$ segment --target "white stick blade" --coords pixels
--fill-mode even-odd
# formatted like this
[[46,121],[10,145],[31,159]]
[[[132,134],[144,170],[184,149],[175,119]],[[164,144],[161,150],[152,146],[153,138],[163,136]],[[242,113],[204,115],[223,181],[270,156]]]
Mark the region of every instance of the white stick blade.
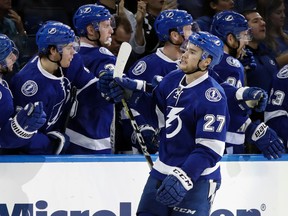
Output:
[[123,76],[123,72],[128,59],[132,49],[130,44],[126,42],[123,42],[120,47],[118,55],[116,61],[116,63],[113,76],[114,78],[117,77],[121,77]]

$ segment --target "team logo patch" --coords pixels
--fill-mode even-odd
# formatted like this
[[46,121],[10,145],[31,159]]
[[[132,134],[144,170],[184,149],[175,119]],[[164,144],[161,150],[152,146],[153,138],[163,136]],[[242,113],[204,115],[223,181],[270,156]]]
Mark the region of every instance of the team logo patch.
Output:
[[30,97],[34,95],[38,92],[38,86],[36,82],[31,80],[26,81],[24,84],[23,84],[21,88],[21,92],[26,96]]
[[212,88],[214,87],[210,88],[207,91],[206,89],[205,96],[207,99],[208,100],[212,102],[216,102],[220,101],[222,97],[218,89],[216,88]]
[[226,61],[230,66],[240,68],[241,64],[240,64],[239,60],[236,59],[230,56],[226,58]]
[[275,62],[271,59],[270,58],[270,63],[271,65],[275,65]]
[[147,67],[147,65],[145,61],[139,61],[135,67],[133,68],[132,73],[137,76],[138,75],[142,74],[144,71],[145,73],[145,71]]
[[100,47],[99,50],[100,53],[107,55],[113,56],[113,55],[108,49],[104,47]]
[[277,78],[281,79],[285,79],[288,78],[288,67],[283,67],[277,74]]

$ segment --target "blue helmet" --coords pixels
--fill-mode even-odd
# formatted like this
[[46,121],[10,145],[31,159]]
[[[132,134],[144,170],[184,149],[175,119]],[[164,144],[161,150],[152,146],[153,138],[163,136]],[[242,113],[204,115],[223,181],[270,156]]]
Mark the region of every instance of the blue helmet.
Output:
[[0,64],[2,67],[6,67],[7,66],[6,62],[6,58],[12,53],[18,58],[19,54],[18,50],[15,45],[13,41],[10,39],[4,34],[0,34]]
[[192,25],[193,21],[193,19],[191,15],[184,10],[172,9],[168,9],[170,10],[165,10],[160,13],[157,17],[154,24],[154,27],[160,41],[167,41],[169,40],[170,30],[173,29],[177,29],[178,32],[182,35],[183,35],[183,26],[190,25]]
[[204,59],[208,57],[208,56],[212,56],[212,60],[209,66],[211,68],[216,65],[220,62],[223,56],[223,52],[224,46],[222,41],[216,36],[210,33],[202,31],[198,31],[200,32],[193,32],[189,37],[188,42],[189,42],[195,45],[203,50],[202,59]]
[[219,37],[222,41],[226,41],[226,39],[227,35],[231,33],[232,34],[237,37],[240,33],[240,32],[245,31],[249,29],[248,23],[244,16],[236,12],[232,11],[222,11],[213,16],[213,20],[211,26],[211,33]]
[[85,4],[87,5],[80,6],[73,16],[73,23],[78,35],[83,36],[81,35],[86,35],[87,33],[86,29],[87,25],[92,24],[95,29],[95,30],[99,30],[99,23],[102,21],[108,20],[112,17],[108,9],[101,5],[93,4]]
[[[46,54],[48,50],[46,49],[50,46],[56,46],[58,51],[58,52],[62,52],[62,48],[67,45],[67,44],[76,42],[77,38],[75,35],[74,31],[67,25],[57,21],[48,21],[37,31],[36,38],[36,43],[38,47],[38,52]],[[73,48],[76,49],[76,47]]]

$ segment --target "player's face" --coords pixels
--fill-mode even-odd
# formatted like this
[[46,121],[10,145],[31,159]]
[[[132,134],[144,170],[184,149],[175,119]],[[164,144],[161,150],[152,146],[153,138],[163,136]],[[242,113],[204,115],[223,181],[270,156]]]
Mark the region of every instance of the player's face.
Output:
[[187,46],[186,50],[181,57],[179,68],[185,72],[183,73],[188,73],[193,72],[198,68],[198,64],[201,58],[202,52],[203,52],[202,49],[194,45],[189,43]]
[[99,28],[100,36],[100,40],[101,44],[105,45],[110,46],[112,40],[111,36],[113,32],[113,29],[111,25],[111,21],[110,20],[106,20],[101,22],[100,21]]
[[252,35],[253,35],[253,39],[251,40],[260,41],[261,41],[265,39],[266,35],[266,24],[261,15],[257,12],[254,12],[247,15],[246,18],[248,20],[248,24],[251,29]]
[[0,65],[0,68],[1,72],[11,72],[13,70],[13,66],[17,59],[17,55],[12,52],[6,57],[5,61],[4,59],[4,64],[6,65]]
[[65,68],[69,67],[75,53],[75,50],[74,43],[69,43],[67,46],[63,47],[62,52],[62,58],[60,62],[61,66],[64,68]]

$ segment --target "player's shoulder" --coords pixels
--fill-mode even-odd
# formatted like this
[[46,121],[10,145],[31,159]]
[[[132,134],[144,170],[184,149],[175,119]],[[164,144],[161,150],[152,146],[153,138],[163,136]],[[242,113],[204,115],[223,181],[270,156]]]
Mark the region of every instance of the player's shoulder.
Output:
[[276,78],[280,80],[286,80],[287,83],[288,75],[288,65],[286,65],[280,69],[276,75]]
[[147,55],[137,61],[131,68],[129,72],[131,75],[138,76],[152,69],[156,69],[161,63],[157,60],[158,58],[155,53],[153,53],[148,55]]
[[229,68],[241,68],[242,65],[240,61],[236,58],[235,58],[232,56],[225,53],[223,56],[223,57],[220,63],[218,63],[224,67]]

